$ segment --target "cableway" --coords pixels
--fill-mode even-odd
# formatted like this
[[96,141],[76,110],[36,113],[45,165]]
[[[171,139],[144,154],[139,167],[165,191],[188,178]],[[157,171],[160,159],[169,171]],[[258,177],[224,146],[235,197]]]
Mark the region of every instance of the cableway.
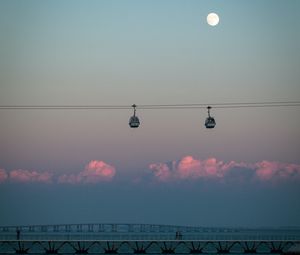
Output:
[[263,101],[261,102],[234,102],[212,103],[205,103],[183,104],[145,104],[135,105],[137,104],[129,105],[0,105],[0,110],[124,110],[133,109],[133,116],[130,117],[129,122],[129,126],[132,128],[138,128],[140,124],[140,120],[136,114],[137,108],[140,110],[167,110],[190,109],[202,109],[206,108],[208,112],[208,116],[205,121],[205,128],[211,129],[215,127],[216,123],[215,119],[211,116],[210,112],[212,108],[218,109],[219,108],[229,109],[238,108],[260,108],[283,107],[300,107],[300,101]]

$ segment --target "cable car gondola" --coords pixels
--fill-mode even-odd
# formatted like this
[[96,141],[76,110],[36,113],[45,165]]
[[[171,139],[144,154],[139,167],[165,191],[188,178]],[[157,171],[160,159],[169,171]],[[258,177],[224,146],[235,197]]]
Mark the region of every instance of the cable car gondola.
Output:
[[134,110],[134,115],[130,117],[129,122],[129,126],[132,128],[138,128],[140,124],[139,118],[136,116],[136,106],[134,103],[132,106]]
[[208,129],[213,129],[215,127],[216,123],[214,118],[212,116],[211,118],[210,112],[211,106],[209,106],[207,107],[208,111],[208,116],[205,121],[205,127]]

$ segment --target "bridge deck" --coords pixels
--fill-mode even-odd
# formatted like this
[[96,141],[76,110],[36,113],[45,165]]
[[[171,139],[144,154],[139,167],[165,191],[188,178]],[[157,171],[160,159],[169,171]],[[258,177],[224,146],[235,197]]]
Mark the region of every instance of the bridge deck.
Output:
[[0,253],[5,254],[62,254],[66,253],[75,254],[164,254],[195,254],[206,253],[210,254],[217,253],[248,253],[262,253],[283,254],[293,247],[300,245],[300,228],[278,229],[215,228],[190,227],[162,225],[132,224],[70,224],[68,225],[10,226],[0,227]]

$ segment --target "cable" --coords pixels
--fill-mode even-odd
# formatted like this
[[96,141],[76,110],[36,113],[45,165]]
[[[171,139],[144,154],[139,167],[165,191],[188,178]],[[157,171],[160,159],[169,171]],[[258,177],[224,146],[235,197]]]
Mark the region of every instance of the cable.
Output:
[[204,106],[170,106],[150,107],[139,107],[139,109],[183,109],[206,109],[208,105],[215,109],[218,108],[228,109],[237,108],[256,108],[275,107],[291,107],[300,106],[300,103],[296,104],[296,103],[292,104],[239,104],[231,104],[225,105],[215,104],[208,104]]
[[281,104],[300,104],[300,101],[282,101],[280,102],[273,101],[269,102],[246,102],[226,103],[209,103],[203,104],[205,103],[197,104],[174,104],[166,105],[168,104],[162,105],[139,105],[139,107],[181,107],[200,106],[204,106],[206,107],[208,105],[220,106],[231,105],[261,105]]
[[0,104],[0,109],[128,109],[132,107],[128,105],[3,105],[1,106]]
[[[164,109],[198,109],[205,108],[210,105],[213,108],[246,108],[269,107],[296,107],[300,106],[300,101],[284,101],[280,102],[272,101],[270,102],[249,102],[227,103],[229,102],[223,103],[216,103],[206,104],[202,103],[194,104],[169,104],[147,105],[137,105],[136,108],[141,109],[149,110]],[[132,105],[4,105],[0,106],[0,110],[94,110],[115,110],[132,109]]]

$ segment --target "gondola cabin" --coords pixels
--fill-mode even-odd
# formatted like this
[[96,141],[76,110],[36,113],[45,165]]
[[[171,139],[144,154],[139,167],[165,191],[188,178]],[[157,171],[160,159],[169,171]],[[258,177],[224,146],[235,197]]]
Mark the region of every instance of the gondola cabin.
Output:
[[215,127],[216,123],[214,117],[211,117],[210,112],[211,107],[209,106],[207,107],[208,111],[208,116],[205,121],[205,127],[208,129],[213,129]]
[[131,118],[130,116],[129,122],[129,126],[132,128],[138,128],[140,124],[139,118],[136,116],[132,116]]
[[216,123],[214,118],[212,117],[207,117],[205,121],[205,126],[207,129],[211,129],[215,127]]
[[133,116],[130,117],[129,122],[129,126],[132,128],[138,128],[140,124],[139,118],[136,116],[136,106],[134,103],[132,106],[134,110],[134,112]]

